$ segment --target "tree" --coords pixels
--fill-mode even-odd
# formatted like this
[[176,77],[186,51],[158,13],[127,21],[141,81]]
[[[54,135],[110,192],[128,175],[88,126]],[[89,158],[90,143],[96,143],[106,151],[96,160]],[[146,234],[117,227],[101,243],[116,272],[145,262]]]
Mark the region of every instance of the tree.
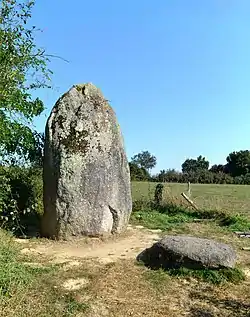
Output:
[[164,182],[168,181],[167,178],[166,174],[166,170],[160,170],[159,174],[157,175],[158,177],[158,181],[160,182]]
[[141,167],[140,167],[136,164],[132,162],[129,162],[130,172],[130,176],[132,181],[148,181],[150,178],[150,176],[148,172],[145,168]]
[[230,175],[234,177],[244,175],[250,172],[250,151],[248,150],[242,150],[240,151],[235,151],[229,154],[227,158],[227,165],[226,165],[229,171]]
[[170,169],[166,170],[161,170],[159,174],[158,175],[158,181],[161,182],[180,182],[182,179],[182,174],[174,169]]
[[156,157],[152,155],[147,151],[144,151],[132,157],[131,160],[132,162],[142,168],[146,169],[147,171],[155,167],[157,162],[157,161]]
[[182,165],[182,172],[185,173],[189,173],[193,172],[195,173],[202,170],[208,170],[209,166],[209,161],[206,160],[205,157],[200,156],[196,158],[198,159],[189,159],[185,160],[185,161]]
[[43,168],[44,150],[45,134],[43,133],[33,132],[33,136],[35,141],[34,147],[29,151],[29,159],[32,167],[38,167]]
[[31,16],[31,12],[34,5],[34,1],[0,0],[0,158],[1,162],[16,162],[21,157],[29,161],[37,150],[37,135],[32,128],[32,124],[34,117],[39,116],[44,109],[44,105],[40,99],[32,97],[32,91],[40,88],[49,87],[49,83],[51,71],[47,68],[48,57],[43,49],[37,48],[34,38],[34,32],[37,31],[35,26],[28,27],[27,24]]
[[210,172],[217,173],[225,173],[226,169],[224,165],[220,164],[218,165],[216,164],[212,166],[209,170]]

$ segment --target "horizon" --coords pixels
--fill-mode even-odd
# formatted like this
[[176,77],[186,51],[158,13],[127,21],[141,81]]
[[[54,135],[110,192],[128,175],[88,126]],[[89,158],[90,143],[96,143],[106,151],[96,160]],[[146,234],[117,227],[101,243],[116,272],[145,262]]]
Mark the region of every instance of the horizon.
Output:
[[33,96],[39,96],[43,101],[47,109],[41,117],[35,120],[35,126],[40,132],[44,131],[46,119],[57,99],[73,85],[83,82],[91,82],[100,88],[116,112],[125,142],[128,159],[140,152],[146,150],[157,157],[157,165],[154,172],[173,168],[180,171],[182,163],[188,158],[196,158],[200,155],[206,157],[211,166],[215,164],[225,164],[227,156],[230,152],[249,149],[249,143],[246,137],[250,131],[248,120],[250,95],[250,44],[248,40],[250,3],[243,1],[239,3],[215,0],[201,3],[197,0],[186,2],[181,0],[175,2],[159,0],[155,6],[147,0],[142,3],[135,3],[130,0],[125,3],[110,1],[103,3],[99,0],[94,4],[77,1],[77,5],[68,7],[45,0],[36,4],[33,12],[32,23],[45,31],[37,35],[38,46],[45,47],[47,54],[54,54],[69,61],[65,62],[59,58],[52,59],[49,65],[53,72],[52,81],[54,89],[35,92]]

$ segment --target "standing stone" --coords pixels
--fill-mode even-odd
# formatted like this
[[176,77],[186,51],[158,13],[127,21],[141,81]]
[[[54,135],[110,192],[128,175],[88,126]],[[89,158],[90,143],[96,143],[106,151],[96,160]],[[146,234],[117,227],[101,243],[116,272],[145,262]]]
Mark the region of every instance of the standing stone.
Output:
[[132,209],[132,205],[129,168],[124,148],[123,140],[117,120],[114,112],[98,88],[90,83],[74,86],[58,100],[51,113],[46,125],[44,163],[44,214],[42,222],[42,236],[54,238],[66,238],[70,236],[86,235],[91,236],[101,236],[108,233],[119,233],[126,229]]

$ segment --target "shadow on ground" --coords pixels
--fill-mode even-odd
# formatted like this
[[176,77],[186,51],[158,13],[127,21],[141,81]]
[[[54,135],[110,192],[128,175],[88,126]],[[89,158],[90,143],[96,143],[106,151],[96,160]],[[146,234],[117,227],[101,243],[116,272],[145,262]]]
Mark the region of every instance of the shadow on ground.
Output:
[[[210,296],[194,292],[189,295],[194,300],[199,300],[203,303],[208,304],[210,308],[204,308],[198,305],[191,308],[190,313],[190,317],[215,317],[219,316],[238,317],[250,317],[250,302],[246,303],[242,301],[233,299],[221,299]],[[219,309],[219,315],[214,311],[218,312]]]

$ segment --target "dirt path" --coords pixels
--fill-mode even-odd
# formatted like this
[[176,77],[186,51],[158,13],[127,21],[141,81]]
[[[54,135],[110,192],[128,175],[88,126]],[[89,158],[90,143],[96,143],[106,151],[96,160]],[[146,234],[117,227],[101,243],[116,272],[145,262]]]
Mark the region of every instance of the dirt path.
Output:
[[45,255],[53,257],[53,262],[60,263],[75,259],[88,258],[94,258],[101,263],[107,263],[116,261],[117,259],[128,258],[135,258],[141,251],[150,246],[155,242],[160,239],[160,230],[148,230],[140,226],[134,227],[129,225],[127,232],[121,236],[103,241],[99,239],[76,239],[73,241],[62,241],[58,242],[45,240],[34,241],[16,239],[17,242],[25,244],[23,246],[22,253],[31,254],[31,253]]

